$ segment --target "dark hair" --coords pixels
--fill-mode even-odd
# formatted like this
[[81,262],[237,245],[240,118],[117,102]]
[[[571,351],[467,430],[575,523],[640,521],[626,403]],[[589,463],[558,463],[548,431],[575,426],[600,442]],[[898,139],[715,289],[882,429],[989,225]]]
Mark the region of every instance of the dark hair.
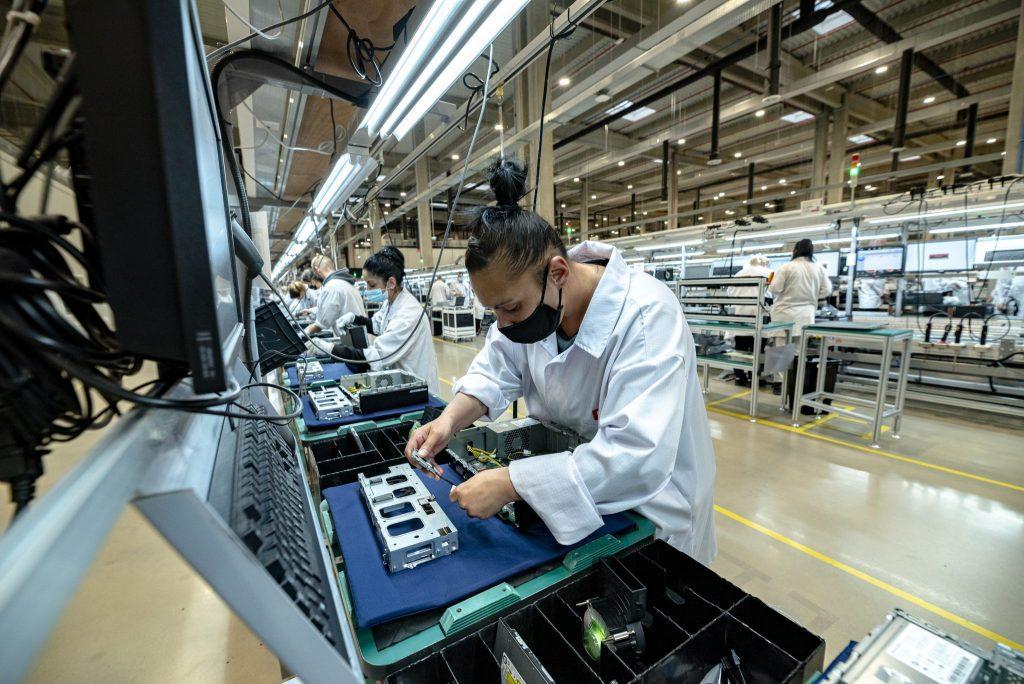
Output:
[[[493,262],[499,262],[506,266],[508,277],[517,277],[546,257],[552,250],[563,257],[567,254],[565,246],[556,229],[534,212],[521,208],[517,202],[526,194],[527,169],[511,157],[496,160],[488,170],[488,181],[497,205],[482,208],[467,227],[470,235],[465,256],[465,264],[468,272],[472,273],[483,269]],[[542,278],[542,271],[538,269],[537,278]]]
[[812,239],[804,238],[797,242],[794,248],[792,258],[795,259],[801,257],[805,257],[812,261],[814,260],[814,249]]
[[311,268],[307,268],[302,271],[300,276],[300,280],[308,284],[315,278],[319,280],[319,276],[316,276],[314,272]]
[[389,245],[384,247],[376,253],[367,258],[363,266],[364,271],[368,272],[375,276],[387,281],[390,277],[394,277],[398,286],[401,286],[404,278],[405,261],[404,256],[398,248]]

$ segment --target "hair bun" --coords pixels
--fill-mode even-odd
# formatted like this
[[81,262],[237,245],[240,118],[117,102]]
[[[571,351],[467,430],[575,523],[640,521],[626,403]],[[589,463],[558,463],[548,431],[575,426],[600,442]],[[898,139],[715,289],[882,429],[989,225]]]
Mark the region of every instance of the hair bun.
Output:
[[527,169],[512,157],[497,159],[488,170],[488,181],[495,198],[498,207],[518,206],[518,202],[526,193]]
[[404,254],[397,248],[391,245],[383,246],[379,251],[380,255],[398,264],[404,270],[405,262]]

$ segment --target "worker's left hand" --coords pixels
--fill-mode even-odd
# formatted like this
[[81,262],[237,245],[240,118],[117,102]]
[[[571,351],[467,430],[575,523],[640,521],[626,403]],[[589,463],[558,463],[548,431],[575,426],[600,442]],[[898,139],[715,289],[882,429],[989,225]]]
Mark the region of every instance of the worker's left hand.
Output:
[[521,499],[512,484],[508,467],[483,470],[462,484],[453,488],[450,494],[450,499],[464,509],[470,517],[481,518],[488,518],[494,516],[505,504]]

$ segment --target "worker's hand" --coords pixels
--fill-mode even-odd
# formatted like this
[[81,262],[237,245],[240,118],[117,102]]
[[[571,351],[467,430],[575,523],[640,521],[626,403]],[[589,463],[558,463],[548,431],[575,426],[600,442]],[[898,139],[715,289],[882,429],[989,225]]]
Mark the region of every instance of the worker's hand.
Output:
[[[410,438],[405,451],[406,458],[413,467],[422,470],[412,459],[413,450],[418,450],[418,455],[438,467],[434,458],[440,451],[446,447],[455,431],[453,426],[448,418],[442,414],[436,419],[422,426],[415,431]],[[435,479],[441,479],[434,474],[426,473]]]
[[450,499],[464,509],[471,518],[488,518],[493,516],[505,505],[520,498],[512,483],[508,467],[482,470],[462,484],[452,489],[450,493]]
[[351,323],[355,320],[356,316],[355,312],[346,312],[340,316],[337,320],[337,325],[339,328],[347,325]]

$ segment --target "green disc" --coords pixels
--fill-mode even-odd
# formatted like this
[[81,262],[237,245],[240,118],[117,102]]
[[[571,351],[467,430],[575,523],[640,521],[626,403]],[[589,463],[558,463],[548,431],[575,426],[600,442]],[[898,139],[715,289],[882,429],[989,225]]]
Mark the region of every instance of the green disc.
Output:
[[593,661],[600,661],[601,647],[607,636],[607,627],[605,622],[597,611],[592,607],[588,606],[583,619],[583,648]]

